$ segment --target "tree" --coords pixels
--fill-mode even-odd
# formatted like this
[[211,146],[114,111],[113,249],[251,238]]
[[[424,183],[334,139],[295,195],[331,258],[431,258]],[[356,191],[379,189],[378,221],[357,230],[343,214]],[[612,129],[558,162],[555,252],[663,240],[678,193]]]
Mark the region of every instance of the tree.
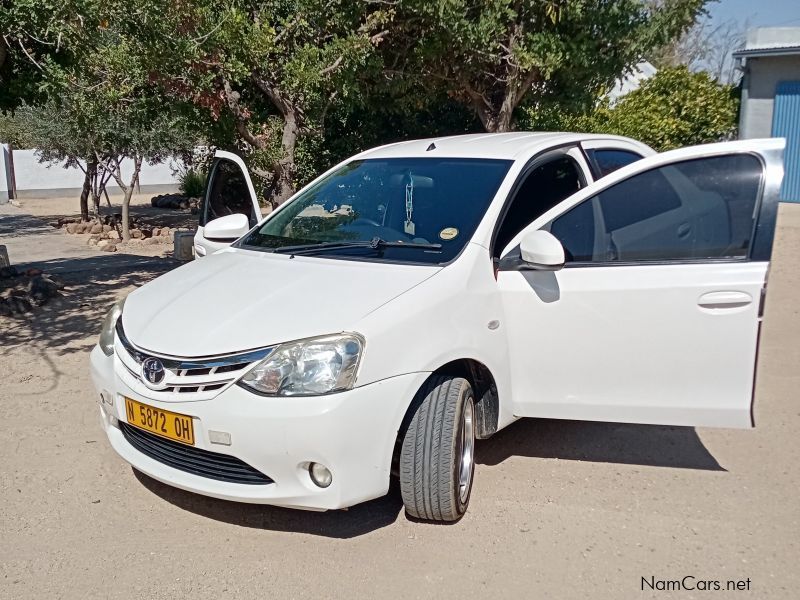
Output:
[[685,65],[692,71],[706,71],[721,84],[734,84],[738,76],[731,53],[744,44],[746,31],[749,27],[748,22],[740,23],[734,19],[718,23],[713,22],[709,16],[705,15],[683,34],[656,51],[650,60],[659,68]]
[[174,98],[191,102],[208,113],[214,120],[229,127],[223,134],[230,142],[229,131],[236,131],[235,143],[248,160],[251,171],[265,184],[268,197],[275,205],[285,200],[295,188],[297,171],[296,154],[303,138],[323,135],[327,114],[340,103],[352,100],[358,93],[356,81],[360,72],[368,67],[375,47],[385,35],[364,5],[343,0],[271,0],[259,2],[232,0],[223,4],[208,0],[162,5],[158,19],[146,18],[150,2],[141,0],[128,10],[137,18],[131,22],[151,66],[150,79]]
[[468,0],[398,0],[394,4],[394,25],[387,40],[387,63],[400,65],[394,72],[399,77],[422,79],[428,87],[443,87],[449,94],[472,108],[487,131],[500,132],[512,129],[516,110],[524,103],[535,105],[544,100],[558,96],[563,101],[591,102],[601,90],[640,60],[647,52],[680,34],[694,22],[706,0],[666,0],[652,7],[639,0],[548,0],[544,1],[494,0],[475,2]]
[[532,129],[561,130],[616,134],[638,139],[659,151],[729,139],[735,134],[738,102],[735,88],[717,83],[707,72],[692,73],[687,67],[665,68],[646,81],[636,90],[621,98],[612,108],[606,100],[593,110],[582,114],[568,113],[553,107],[545,111],[529,110],[525,117],[526,124]]

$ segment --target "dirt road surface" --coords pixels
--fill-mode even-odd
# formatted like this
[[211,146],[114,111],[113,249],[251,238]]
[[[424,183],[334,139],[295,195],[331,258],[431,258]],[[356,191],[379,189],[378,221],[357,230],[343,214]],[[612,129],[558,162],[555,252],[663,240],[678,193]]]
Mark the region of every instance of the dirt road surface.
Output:
[[[782,205],[769,289],[758,374],[755,430],[717,430],[523,419],[478,447],[476,478],[470,510],[459,524],[444,526],[413,522],[404,515],[397,492],[347,511],[313,513],[224,502],[174,490],[135,472],[110,449],[98,425],[98,410],[88,376],[88,351],[94,343],[103,311],[116,297],[175,266],[168,260],[148,259],[136,264],[118,263],[120,257],[77,257],[59,264],[70,285],[66,295],[29,322],[0,320],[0,598],[122,598],[435,598],[504,597],[545,598],[797,598],[800,593],[800,502],[800,268],[800,206]],[[700,580],[741,581],[750,591],[724,592],[642,590],[642,578],[673,581],[687,576]]]

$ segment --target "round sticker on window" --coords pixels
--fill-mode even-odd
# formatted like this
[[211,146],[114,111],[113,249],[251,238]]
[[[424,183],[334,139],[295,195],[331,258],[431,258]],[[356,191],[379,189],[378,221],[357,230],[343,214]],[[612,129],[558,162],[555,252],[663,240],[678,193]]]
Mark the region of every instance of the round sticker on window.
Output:
[[457,228],[451,227],[440,230],[439,237],[443,240],[452,240],[457,236],[459,232]]

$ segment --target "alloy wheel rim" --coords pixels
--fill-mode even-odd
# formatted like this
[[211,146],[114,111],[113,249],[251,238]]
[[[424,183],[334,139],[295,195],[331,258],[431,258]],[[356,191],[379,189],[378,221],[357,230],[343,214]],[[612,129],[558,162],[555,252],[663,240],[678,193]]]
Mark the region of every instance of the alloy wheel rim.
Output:
[[459,458],[459,497],[462,504],[466,503],[470,491],[473,474],[474,460],[474,405],[473,400],[470,396],[466,403],[463,416],[461,430],[461,452]]

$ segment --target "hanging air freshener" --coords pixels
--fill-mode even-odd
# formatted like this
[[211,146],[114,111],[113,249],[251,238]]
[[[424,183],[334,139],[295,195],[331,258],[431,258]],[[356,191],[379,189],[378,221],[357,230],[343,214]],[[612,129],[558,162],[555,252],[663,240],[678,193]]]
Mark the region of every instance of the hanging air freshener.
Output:
[[413,190],[414,192],[413,178],[409,172],[409,182],[405,188],[405,200],[406,218],[404,224],[404,229],[405,233],[412,236],[415,235],[415,225],[412,219],[413,209]]

